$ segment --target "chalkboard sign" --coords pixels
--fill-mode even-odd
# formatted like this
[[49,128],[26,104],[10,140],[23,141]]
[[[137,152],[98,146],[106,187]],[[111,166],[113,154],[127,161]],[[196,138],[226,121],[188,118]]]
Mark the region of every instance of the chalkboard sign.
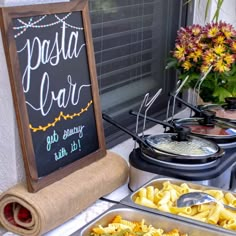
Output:
[[65,3],[3,8],[1,10],[1,26],[5,51],[7,59],[12,90],[20,135],[29,191],[36,191],[54,182],[104,156],[106,152],[105,148],[96,74],[87,0],[78,0]]

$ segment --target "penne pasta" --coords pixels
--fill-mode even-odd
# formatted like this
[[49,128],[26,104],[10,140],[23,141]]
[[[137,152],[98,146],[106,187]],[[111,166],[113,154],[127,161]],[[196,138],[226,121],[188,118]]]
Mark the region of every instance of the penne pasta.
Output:
[[191,215],[195,215],[199,213],[198,210],[198,206],[192,206],[191,209]]
[[163,191],[163,195],[161,199],[159,200],[157,205],[159,206],[164,204],[168,204],[166,203],[170,202],[170,192],[169,191],[165,191],[164,193]]
[[185,183],[183,183],[180,185],[182,189],[181,190],[182,195],[183,194],[186,193],[191,192],[191,190],[187,184]]
[[145,188],[141,188],[139,191],[139,197],[145,197],[146,199],[147,195],[147,189]]
[[224,220],[226,219],[222,220],[220,219],[218,223],[219,225],[223,227],[227,224],[228,220]]
[[226,198],[225,197],[219,201],[222,202],[224,204],[228,205],[229,204]]
[[184,207],[180,208],[176,207],[170,207],[170,212],[175,214],[182,213],[189,215],[191,215],[192,211],[192,208],[190,207]]
[[170,199],[173,203],[174,202],[178,199],[181,194],[180,194],[174,189],[172,189],[168,192],[170,192]]
[[212,205],[210,204],[204,204],[196,206],[198,207],[198,212],[202,212],[209,211],[212,207]]
[[226,199],[228,204],[232,204],[231,205],[236,207],[236,197],[234,196],[232,195],[234,194],[232,194],[228,192],[228,193],[225,194],[225,199]]
[[223,219],[229,220],[234,219],[236,218],[236,212],[233,212],[224,208],[223,207],[220,213],[220,217]]
[[172,189],[176,190],[179,194],[182,194],[182,190],[183,191],[181,186],[176,185],[172,184],[170,184]]
[[[236,207],[236,196],[229,192],[225,193],[225,195],[223,191],[215,189],[204,190],[194,189],[190,187],[187,183],[183,183],[179,185],[174,184],[169,181],[165,181],[162,188],[158,189],[153,186],[149,186],[145,189],[141,188],[137,194],[137,196],[134,201],[138,204],[160,210],[160,211],[167,212],[196,220],[197,220],[211,224],[218,225],[227,229],[236,230],[236,212],[224,208],[222,203],[234,206]],[[204,204],[196,206],[180,208],[176,207],[176,201],[182,194],[197,191],[201,191],[207,193],[211,195],[218,200],[218,203],[212,203]]]
[[[186,217],[194,220],[195,219],[196,221],[196,218],[193,216],[182,213],[178,213],[179,216]],[[197,219],[198,220],[204,222],[206,222],[206,218],[201,218]]]
[[228,223],[222,226],[224,227],[224,228],[232,230],[236,230],[236,223],[234,222],[230,223]]
[[163,191],[172,189],[172,187],[170,181],[165,181],[163,184],[163,188],[162,189]]
[[227,224],[236,224],[236,219],[231,219],[227,221]]
[[219,219],[220,217],[220,213],[223,207],[221,204],[216,204],[210,211],[207,219],[208,223],[213,224],[218,224]]
[[157,192],[154,196],[154,203],[157,204],[158,204],[158,202],[162,199],[163,193],[161,192]]
[[173,184],[168,181],[167,181],[163,183],[163,189],[162,190],[164,191],[173,189],[179,193],[181,194],[181,190],[182,188],[180,186],[176,185]]
[[140,196],[139,201],[136,202],[137,204],[152,208],[157,208],[156,204],[155,204],[151,201],[145,197],[141,197]]
[[206,210],[208,211],[205,211],[198,213],[193,216],[194,219],[199,220],[204,219],[202,218],[206,219],[204,220],[205,222],[209,214],[210,210]]
[[158,206],[157,209],[165,212],[169,212],[170,214],[170,207],[166,204],[165,204]]
[[154,187],[152,186],[148,186],[147,189],[146,193],[147,197],[147,199],[152,200],[150,201],[154,201]]

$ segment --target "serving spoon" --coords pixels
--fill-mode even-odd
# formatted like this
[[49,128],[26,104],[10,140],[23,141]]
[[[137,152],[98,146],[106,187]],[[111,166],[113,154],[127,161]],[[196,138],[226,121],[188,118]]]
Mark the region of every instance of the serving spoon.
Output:
[[[195,205],[199,205],[212,202],[220,202],[212,196],[206,193],[202,192],[191,192],[182,195],[178,198],[176,202],[176,206],[180,208],[185,207],[190,207]],[[236,211],[236,208],[225,204],[221,203],[224,207],[232,210]]]

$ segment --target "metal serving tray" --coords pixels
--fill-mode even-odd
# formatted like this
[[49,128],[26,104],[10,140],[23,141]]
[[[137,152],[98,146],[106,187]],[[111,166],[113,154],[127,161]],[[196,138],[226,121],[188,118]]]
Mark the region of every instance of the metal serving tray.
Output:
[[124,219],[131,221],[140,221],[144,219],[146,224],[150,224],[155,227],[160,228],[166,231],[169,231],[175,228],[179,229],[180,233],[186,233],[190,236],[200,236],[198,235],[210,236],[235,235],[233,234],[219,232],[217,229],[213,229],[192,224],[172,218],[169,218],[165,216],[151,213],[151,212],[144,211],[126,206],[118,204],[109,209],[104,213],[91,222],[86,225],[72,235],[73,236],[88,236],[90,233],[92,228],[96,226],[101,225],[106,226],[116,215],[120,215]]
[[189,218],[170,213],[166,212],[160,210],[147,207],[137,204],[134,201],[137,195],[139,190],[143,187],[153,186],[156,188],[161,189],[163,185],[162,185],[164,181],[169,181],[173,184],[180,185],[184,183],[188,184],[189,187],[198,190],[210,190],[208,189],[220,190],[224,193],[229,192],[236,196],[234,192],[227,191],[214,187],[206,186],[198,184],[195,184],[190,182],[172,178],[168,178],[164,177],[156,178],[155,176],[155,178],[145,184],[138,189],[133,193],[129,195],[120,201],[121,204],[132,207],[142,210],[150,212],[164,216],[176,219],[177,220],[186,222],[192,224],[194,224],[200,227],[204,227],[210,229],[218,231],[220,235],[236,235],[236,231],[226,229],[217,225],[214,225],[203,222]]

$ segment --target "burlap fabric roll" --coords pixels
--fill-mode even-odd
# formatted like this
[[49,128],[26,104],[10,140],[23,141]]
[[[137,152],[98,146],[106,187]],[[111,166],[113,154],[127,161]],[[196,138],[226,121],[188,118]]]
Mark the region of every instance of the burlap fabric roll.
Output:
[[0,195],[0,222],[7,230],[20,235],[31,236],[41,235],[46,232],[62,224],[71,218],[74,217],[101,197],[111,192],[125,183],[128,177],[128,164],[122,157],[112,152],[108,151],[105,157],[73,173],[61,180],[50,185],[36,193],[29,193],[25,185],[23,184],[19,184]]

